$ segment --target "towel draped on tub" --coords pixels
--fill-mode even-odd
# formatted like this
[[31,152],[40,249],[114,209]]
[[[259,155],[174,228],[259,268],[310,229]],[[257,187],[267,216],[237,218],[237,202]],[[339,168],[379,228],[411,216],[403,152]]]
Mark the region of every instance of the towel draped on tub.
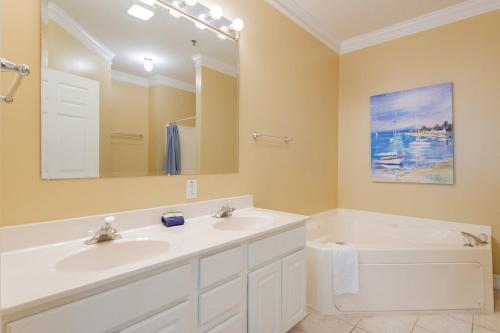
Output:
[[333,255],[333,284],[335,295],[350,294],[359,294],[359,276],[358,253],[357,248],[351,244],[342,245],[332,244],[331,250]]

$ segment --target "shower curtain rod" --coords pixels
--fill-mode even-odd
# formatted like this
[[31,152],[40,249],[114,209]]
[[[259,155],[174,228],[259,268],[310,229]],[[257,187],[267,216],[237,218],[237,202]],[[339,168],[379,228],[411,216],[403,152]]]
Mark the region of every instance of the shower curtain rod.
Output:
[[177,123],[189,120],[196,119],[196,116],[191,117],[185,118],[172,122],[171,122],[167,125],[166,126],[173,124],[177,124]]

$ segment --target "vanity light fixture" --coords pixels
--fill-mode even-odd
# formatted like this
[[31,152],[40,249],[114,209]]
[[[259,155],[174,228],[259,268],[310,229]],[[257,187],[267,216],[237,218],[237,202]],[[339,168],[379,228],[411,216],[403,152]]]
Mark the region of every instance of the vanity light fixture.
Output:
[[156,5],[156,0],[138,0],[141,2],[149,6],[154,7],[155,3]]
[[154,67],[153,60],[150,58],[144,58],[144,68],[147,72],[151,72],[152,71]]
[[233,31],[240,32],[242,31],[244,27],[244,23],[242,19],[238,18],[235,18],[232,23],[229,28],[229,29]]
[[218,5],[213,5],[210,10],[210,14],[208,15],[208,19],[211,20],[216,20],[220,19],[223,15],[223,11],[222,7]]
[[[198,0],[183,0],[179,1],[175,1],[173,4],[178,7],[181,8],[185,8],[187,6],[195,6],[198,2]],[[156,0],[155,1],[156,3]]]
[[[215,5],[210,8],[205,7],[204,5],[200,4],[198,0],[155,0],[155,5],[162,7],[170,12],[170,14],[175,17],[183,17],[192,21],[196,27],[202,30],[207,29],[213,31],[221,39],[228,39],[234,42],[239,41],[239,33],[244,27],[243,21],[239,18],[234,19],[232,22],[223,16],[223,10],[221,6]],[[217,26],[213,22],[219,19],[222,23],[223,27]],[[190,7],[196,6],[196,9],[191,9]],[[200,14],[204,9],[206,12]],[[148,2],[153,0],[144,0]]]
[[153,17],[155,13],[153,11],[138,5],[132,5],[134,6],[130,7],[127,13],[130,15],[145,21],[147,21]]

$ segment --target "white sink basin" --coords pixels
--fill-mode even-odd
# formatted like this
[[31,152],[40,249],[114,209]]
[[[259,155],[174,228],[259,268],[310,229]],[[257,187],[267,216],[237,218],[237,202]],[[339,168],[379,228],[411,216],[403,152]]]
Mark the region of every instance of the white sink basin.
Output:
[[214,224],[214,228],[220,230],[231,231],[250,230],[254,230],[262,228],[268,226],[274,222],[274,218],[270,215],[258,214],[246,214],[244,215],[238,215],[225,218],[221,218],[219,221]]
[[129,240],[125,241],[112,241],[100,243],[91,246],[81,251],[64,258],[55,265],[55,270],[63,272],[84,272],[104,270],[137,262],[155,257],[164,254],[170,247],[169,243],[163,241],[151,240]]

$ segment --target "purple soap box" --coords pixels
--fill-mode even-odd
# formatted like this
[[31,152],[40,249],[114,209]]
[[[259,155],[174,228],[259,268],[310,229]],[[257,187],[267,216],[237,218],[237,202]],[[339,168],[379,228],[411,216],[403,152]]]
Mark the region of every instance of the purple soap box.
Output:
[[184,225],[185,221],[182,213],[180,212],[168,212],[164,214],[163,214],[161,218],[163,223],[166,227],[172,227],[177,226]]

